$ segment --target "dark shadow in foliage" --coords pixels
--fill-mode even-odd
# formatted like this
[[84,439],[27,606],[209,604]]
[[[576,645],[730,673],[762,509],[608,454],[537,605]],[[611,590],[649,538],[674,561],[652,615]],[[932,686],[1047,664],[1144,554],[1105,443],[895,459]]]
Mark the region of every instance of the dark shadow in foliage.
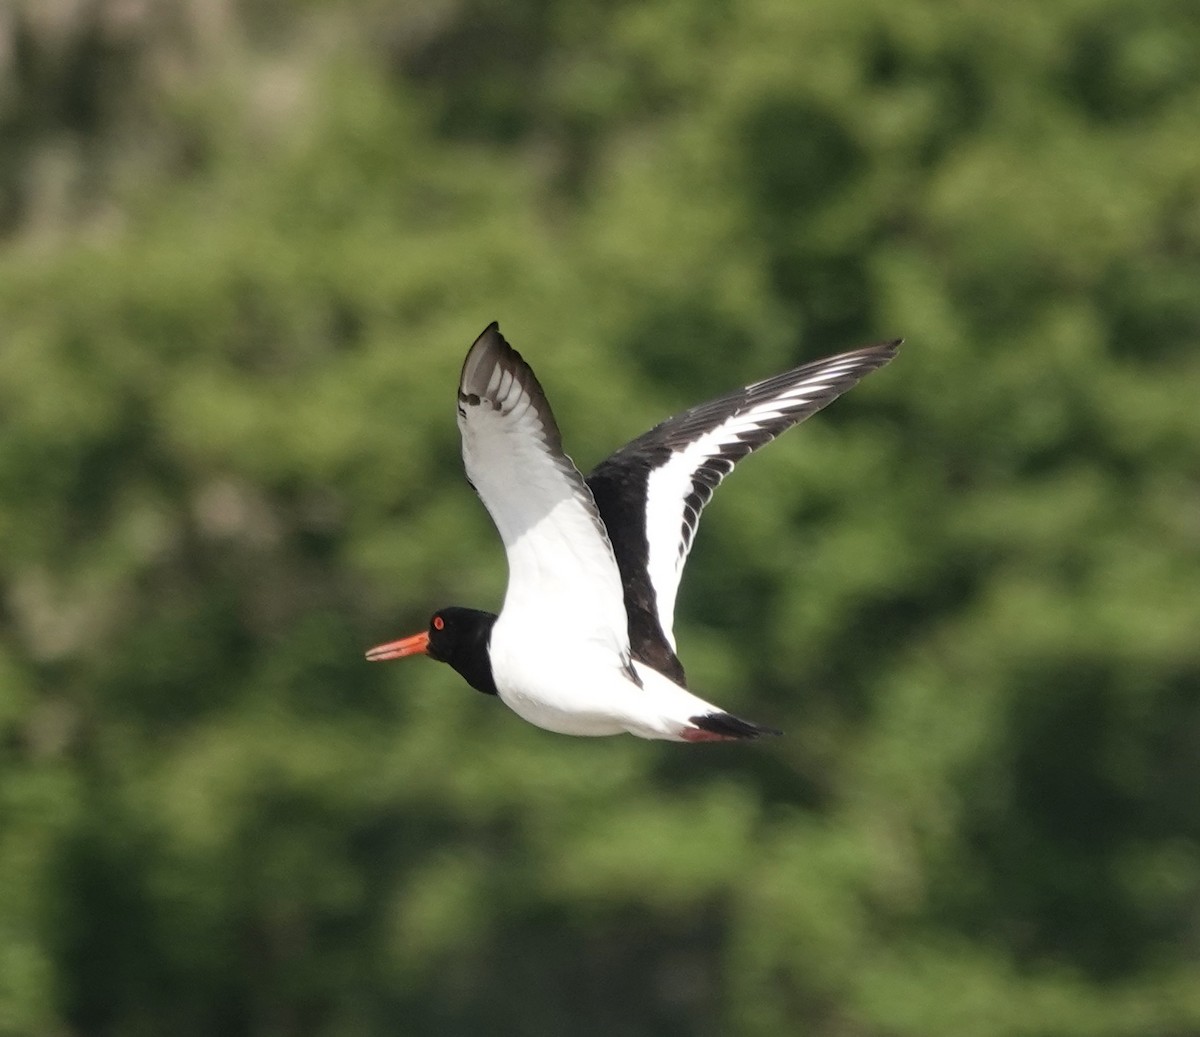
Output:
[[[453,22],[421,40],[397,33],[392,46],[393,61],[400,76],[418,85],[437,89],[441,131],[449,137],[468,137],[510,144],[525,135],[535,123],[537,114],[544,105],[543,72],[554,44],[553,29],[554,4],[547,0],[518,4],[480,0],[462,6]],[[408,21],[398,23],[408,28]]]
[[945,51],[933,54],[916,53],[899,44],[887,33],[881,31],[868,45],[864,63],[867,81],[881,90],[917,88],[936,99],[936,112],[924,121],[925,135],[915,142],[919,166],[931,169],[964,136],[981,126],[987,113],[988,99],[982,74],[969,53]]
[[947,904],[958,925],[975,938],[984,933],[1008,945],[1019,960],[1032,964],[1043,958],[1068,960],[1098,980],[1113,980],[1146,966],[1165,942],[1183,940],[1193,924],[1196,904],[1176,903],[1166,889],[1150,904],[1134,893],[1118,865],[1131,851],[1152,850],[1200,835],[1200,823],[1194,809],[1194,791],[1200,781],[1200,673],[1192,670],[1154,676],[1120,672],[1088,658],[1065,658],[1029,664],[1011,678],[1023,689],[1015,696],[1006,733],[987,772],[972,775],[961,791],[973,809],[966,828],[974,887],[957,903]]
[[[125,812],[116,806],[102,789],[95,790],[88,819],[61,845],[56,864],[59,897],[47,917],[47,946],[61,984],[58,994],[64,1018],[72,1033],[84,1035],[169,1032],[182,1037],[203,1037],[208,1034],[249,1034],[240,1006],[249,982],[244,973],[236,989],[221,988],[219,973],[235,973],[233,948],[222,943],[218,933],[196,925],[154,894],[151,871],[161,863],[154,840]],[[190,939],[180,940],[179,931],[186,931]]]
[[[1141,837],[1149,839],[1169,839],[1175,837],[1200,844],[1200,812],[1196,808],[1196,791],[1200,786],[1200,662],[1199,658],[1171,672],[1135,674],[1133,679],[1152,706],[1139,720],[1144,740],[1135,792],[1139,797],[1138,830]],[[1171,911],[1170,924],[1182,928],[1186,922],[1183,916]],[[1192,902],[1192,912],[1200,911],[1200,903]]]
[[[137,621],[127,624],[109,646],[112,653],[99,656],[86,675],[94,708],[111,719],[119,715],[129,722],[148,725],[159,738],[180,733],[204,718],[229,708],[244,690],[256,645],[252,634],[239,620],[236,587],[215,579],[183,595],[174,587],[157,596],[153,608],[137,609]],[[118,658],[138,659],[137,667],[115,665]]]
[[[1077,27],[1060,74],[1061,88],[1067,99],[1100,123],[1123,123],[1153,115],[1175,92],[1188,90],[1200,61],[1200,54],[1192,42],[1194,35],[1171,34],[1161,25],[1153,3],[1100,6]],[[1155,61],[1146,60],[1146,53],[1153,53]]]
[[832,254],[818,250],[810,250],[797,242],[781,246],[772,257],[770,265],[771,288],[781,304],[795,313],[797,324],[803,327],[806,340],[820,344],[823,350],[836,351],[862,345],[874,334],[877,324],[868,276],[862,253]]
[[921,632],[961,612],[973,597],[981,581],[981,574],[965,562],[930,575],[924,586],[915,578],[905,592],[871,597],[858,601],[829,640],[824,656],[812,659],[812,667],[796,677],[812,689],[808,694],[824,694],[824,706],[855,727],[869,727],[876,705],[875,694],[886,688],[886,679]]
[[989,336],[997,338],[1022,332],[1059,299],[1073,290],[1073,286],[1067,284],[1062,273],[1034,255],[1026,256],[1020,265],[1014,265],[1009,257],[994,255],[986,262],[948,271],[947,280],[954,305],[969,318],[971,327],[986,329]]
[[772,98],[753,111],[740,129],[744,168],[751,199],[756,205],[760,233],[768,245],[770,282],[781,305],[794,312],[807,337],[836,349],[865,336],[873,323],[870,284],[858,250],[834,254],[806,243],[804,225],[866,171],[866,156],[836,117],[805,101],[789,98]]
[[1097,305],[1107,316],[1109,346],[1113,353],[1135,363],[1168,362],[1191,354],[1200,340],[1200,316],[1195,303],[1197,288],[1200,283],[1200,254],[1189,257],[1170,255],[1169,239],[1165,233],[1162,254],[1129,256],[1109,270],[1095,296]]
[[120,1020],[126,1020],[132,1005],[152,1003],[162,982],[159,948],[161,936],[156,930],[153,907],[146,901],[139,871],[126,859],[122,859],[95,829],[76,832],[62,849],[58,867],[60,874],[57,885],[65,894],[49,929],[53,937],[52,953],[58,964],[60,977],[69,977],[67,988],[60,991],[64,1015],[79,1033],[102,1033]]
[[751,198],[757,205],[764,233],[785,241],[797,226],[831,200],[850,183],[865,172],[866,155],[837,118],[810,103],[790,97],[769,98],[749,115],[740,130],[740,151]]
[[644,378],[679,400],[678,411],[737,387],[743,382],[776,373],[772,371],[753,372],[748,370],[747,357],[753,356],[754,340],[745,329],[700,300],[677,304],[664,304],[644,312],[622,335],[619,342],[619,354],[635,362]]
[[138,89],[139,41],[107,30],[99,4],[83,5],[67,26],[39,33],[26,12],[17,4],[5,28],[11,42],[11,64],[7,70],[10,89],[0,93],[0,181],[0,235],[9,232],[21,221],[29,184],[22,173],[29,165],[29,150],[44,140],[67,136],[86,143],[110,130],[122,108],[129,106]]
[[703,1037],[720,1033],[723,992],[719,952],[727,937],[723,913],[714,903],[675,913],[651,911],[641,904],[608,905],[580,928],[578,912],[545,907],[510,913],[492,943],[482,944],[429,972],[428,983],[399,1005],[409,1031],[456,1037],[522,1037],[529,1034],[570,1034],[574,1037]]
[[[567,59],[561,41],[560,15],[564,8],[546,0],[511,5],[494,0],[474,0],[459,6],[428,35],[413,37],[410,18],[399,18],[399,29],[390,42],[391,61],[398,75],[424,92],[437,116],[437,127],[443,136],[509,145],[537,140],[540,164],[549,171],[548,182],[565,199],[581,198],[611,127],[605,113],[563,104],[552,83],[556,68]],[[650,63],[630,62],[614,73],[642,119],[670,105],[670,91],[664,88],[658,70]],[[627,0],[610,0],[592,8],[620,8]],[[602,60],[604,43],[591,39],[597,59]]]
[[64,131],[90,136],[105,128],[124,93],[133,89],[137,54],[131,43],[106,30],[98,6],[92,6],[88,14],[86,6],[70,29],[47,41],[32,28],[28,15],[18,10],[14,12],[11,34],[17,94],[7,106],[4,128],[28,139],[36,135]]

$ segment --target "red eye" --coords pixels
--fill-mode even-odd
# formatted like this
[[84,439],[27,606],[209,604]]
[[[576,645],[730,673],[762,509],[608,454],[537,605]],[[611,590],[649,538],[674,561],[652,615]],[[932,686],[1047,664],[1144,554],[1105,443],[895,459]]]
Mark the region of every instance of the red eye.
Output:
[[432,621],[432,625],[435,630],[440,631],[444,629],[445,623],[443,617],[439,616],[434,617]]

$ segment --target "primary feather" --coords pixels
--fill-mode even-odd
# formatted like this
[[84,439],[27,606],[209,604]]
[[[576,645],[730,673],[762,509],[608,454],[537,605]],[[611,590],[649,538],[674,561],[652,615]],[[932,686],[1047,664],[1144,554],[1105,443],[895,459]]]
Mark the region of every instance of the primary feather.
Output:
[[586,479],[607,530],[623,580],[633,656],[683,683],[684,672],[677,656],[672,622],[679,583],[703,510],[717,486],[740,460],[833,401],[865,376],[894,358],[900,342],[895,340],[812,362],[721,396],[671,417],[621,448],[596,467]]

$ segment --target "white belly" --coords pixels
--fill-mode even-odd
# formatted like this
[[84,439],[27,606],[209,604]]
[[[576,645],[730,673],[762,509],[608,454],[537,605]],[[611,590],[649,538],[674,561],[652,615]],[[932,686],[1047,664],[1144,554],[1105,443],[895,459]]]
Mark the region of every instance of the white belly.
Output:
[[588,650],[587,646],[575,646],[572,651],[548,650],[545,644],[536,647],[508,643],[496,630],[491,643],[493,674],[501,700],[522,718],[539,727],[559,733],[582,736],[618,735],[626,730],[630,695],[638,690],[618,666],[613,666],[611,653]]
[[568,645],[554,638],[526,644],[503,626],[503,615],[494,628],[490,647],[493,675],[501,700],[524,720],[552,732],[580,736],[605,736],[626,732],[645,738],[679,740],[681,730],[689,726],[688,717],[716,708],[640,664],[634,665],[644,686],[638,687],[607,645],[580,642]]
[[531,695],[518,691],[507,691],[500,689],[500,698],[519,716],[538,727],[557,733],[578,736],[606,736],[624,733],[627,729],[625,723],[602,710],[579,712],[548,702],[545,698]]

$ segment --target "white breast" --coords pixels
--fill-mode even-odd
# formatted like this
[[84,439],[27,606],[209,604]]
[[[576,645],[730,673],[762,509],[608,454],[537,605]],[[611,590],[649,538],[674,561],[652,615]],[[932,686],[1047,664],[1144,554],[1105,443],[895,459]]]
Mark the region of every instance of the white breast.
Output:
[[627,674],[606,644],[553,636],[531,637],[528,626],[506,621],[502,613],[493,630],[491,646],[493,673],[501,700],[526,721],[550,731],[579,736],[601,736],[627,732],[643,738],[681,740],[680,732],[691,726],[687,718],[715,711],[716,707],[683,689],[656,671],[635,662],[633,667],[642,683],[640,687]]
[[493,629],[490,648],[493,673],[500,699],[522,718],[542,728],[564,734],[587,736],[610,735],[625,731],[631,696],[639,690],[620,667],[619,660],[607,643],[571,637],[564,626],[556,630],[529,626],[527,613],[511,614],[502,613]]

